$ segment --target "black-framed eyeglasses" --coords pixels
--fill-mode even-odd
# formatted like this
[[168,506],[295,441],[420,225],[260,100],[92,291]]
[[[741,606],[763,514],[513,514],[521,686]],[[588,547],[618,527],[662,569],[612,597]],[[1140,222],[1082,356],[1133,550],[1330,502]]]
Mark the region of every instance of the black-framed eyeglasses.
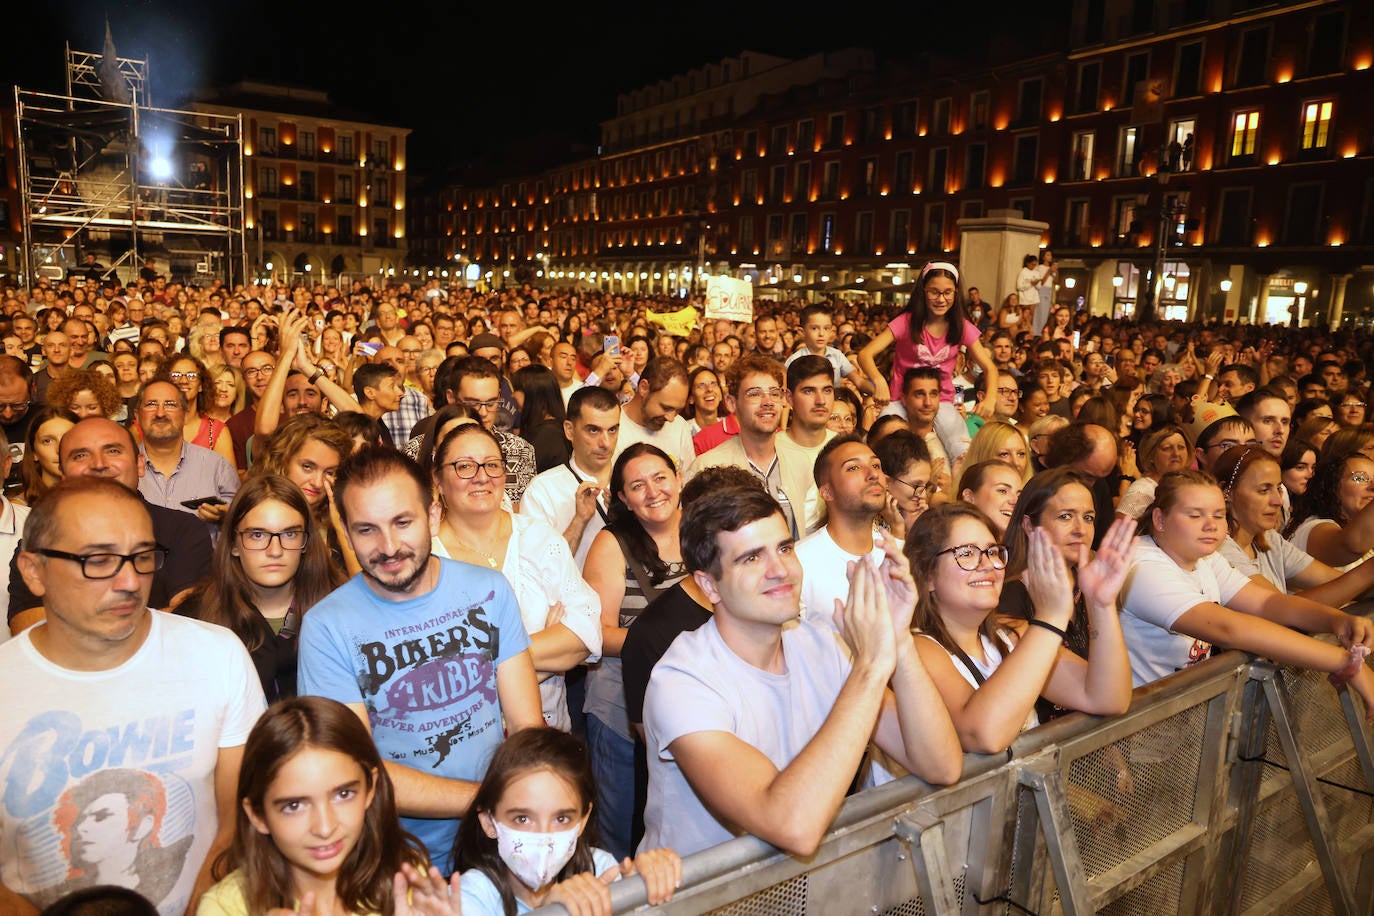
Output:
[[303,528],[294,528],[276,532],[263,529],[249,528],[238,530],[237,535],[241,547],[246,550],[261,551],[269,548],[273,539],[276,539],[284,550],[303,550],[308,540],[308,532]]
[[47,548],[36,549],[31,552],[42,556],[72,561],[80,564],[83,577],[93,580],[103,580],[115,577],[127,562],[131,564],[138,575],[149,575],[162,568],[169,553],[168,549],[159,545],[129,554],[101,553],[79,554]]
[[932,493],[938,489],[936,485],[928,482],[918,483],[912,483],[902,478],[893,475],[889,475],[888,479],[901,484],[905,487],[912,491],[912,495],[916,498],[921,499],[927,499]]
[[459,479],[470,479],[476,476],[480,466],[488,477],[494,478],[502,476],[506,473],[506,466],[504,461],[499,459],[490,459],[481,463],[468,459],[460,459],[447,463]]
[[952,547],[937,553],[937,556],[945,554],[952,554],[959,567],[966,571],[973,571],[978,568],[984,556],[988,559],[993,569],[1004,569],[1007,564],[1009,554],[1006,546],[997,543],[986,548],[980,548],[972,544],[966,544]]
[[472,398],[460,398],[460,403],[473,410],[484,413],[493,411],[499,408],[501,402],[499,398],[487,400],[479,400]]

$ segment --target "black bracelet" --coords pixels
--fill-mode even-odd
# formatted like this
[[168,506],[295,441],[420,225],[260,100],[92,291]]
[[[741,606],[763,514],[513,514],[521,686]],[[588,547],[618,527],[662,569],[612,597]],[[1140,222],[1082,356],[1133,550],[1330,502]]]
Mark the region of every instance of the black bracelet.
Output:
[[1036,618],[1032,618],[1027,622],[1031,626],[1037,626],[1047,630],[1058,636],[1062,641],[1067,642],[1068,635],[1066,631],[1055,626],[1045,621]]

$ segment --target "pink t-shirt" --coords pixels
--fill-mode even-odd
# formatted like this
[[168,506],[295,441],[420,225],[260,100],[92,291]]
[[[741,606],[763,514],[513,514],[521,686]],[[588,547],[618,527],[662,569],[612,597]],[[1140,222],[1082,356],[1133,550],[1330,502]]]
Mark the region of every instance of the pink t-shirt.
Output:
[[[894,337],[895,347],[890,385],[893,397],[899,397],[902,379],[908,369],[918,366],[932,366],[941,370],[941,402],[953,403],[954,398],[953,373],[960,346],[950,345],[944,337],[934,338],[923,328],[918,342],[911,340],[909,333],[910,314],[904,311],[890,322],[888,326]],[[961,346],[968,348],[981,339],[975,324],[965,320],[964,325]]]

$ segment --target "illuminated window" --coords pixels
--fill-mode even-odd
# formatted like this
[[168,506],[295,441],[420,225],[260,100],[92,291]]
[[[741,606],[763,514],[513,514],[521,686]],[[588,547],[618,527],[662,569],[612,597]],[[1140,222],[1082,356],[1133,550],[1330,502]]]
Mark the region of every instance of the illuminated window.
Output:
[[1086,180],[1093,177],[1093,160],[1095,136],[1093,131],[1080,131],[1073,134],[1073,149],[1070,176],[1072,180]]
[[1232,124],[1232,138],[1230,154],[1232,160],[1251,158],[1255,155],[1256,151],[1260,118],[1259,112],[1254,110],[1235,112]]
[[1136,164],[1140,156],[1139,127],[1124,127],[1119,129],[1117,150],[1116,173],[1117,177],[1135,175]]
[[877,185],[878,161],[875,157],[861,160],[860,164],[860,173],[859,196],[864,197],[870,197],[876,195]]
[[1329,100],[1306,102],[1302,108],[1302,150],[1324,149],[1328,146],[1333,103]]

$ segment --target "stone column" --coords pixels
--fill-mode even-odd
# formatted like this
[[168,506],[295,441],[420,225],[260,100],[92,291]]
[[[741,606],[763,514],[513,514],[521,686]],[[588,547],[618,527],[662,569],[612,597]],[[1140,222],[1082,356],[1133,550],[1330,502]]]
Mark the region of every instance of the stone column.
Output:
[[1329,320],[1329,326],[1332,331],[1337,330],[1340,326],[1343,315],[1344,300],[1348,281],[1352,278],[1353,274],[1329,274],[1331,285]]
[[959,264],[962,288],[977,286],[982,291],[984,300],[998,308],[1007,295],[1016,290],[1016,278],[1026,254],[1039,254],[1041,239],[1050,225],[1043,221],[1023,219],[1019,211],[1011,209],[994,209],[986,217],[958,220],[960,233]]

